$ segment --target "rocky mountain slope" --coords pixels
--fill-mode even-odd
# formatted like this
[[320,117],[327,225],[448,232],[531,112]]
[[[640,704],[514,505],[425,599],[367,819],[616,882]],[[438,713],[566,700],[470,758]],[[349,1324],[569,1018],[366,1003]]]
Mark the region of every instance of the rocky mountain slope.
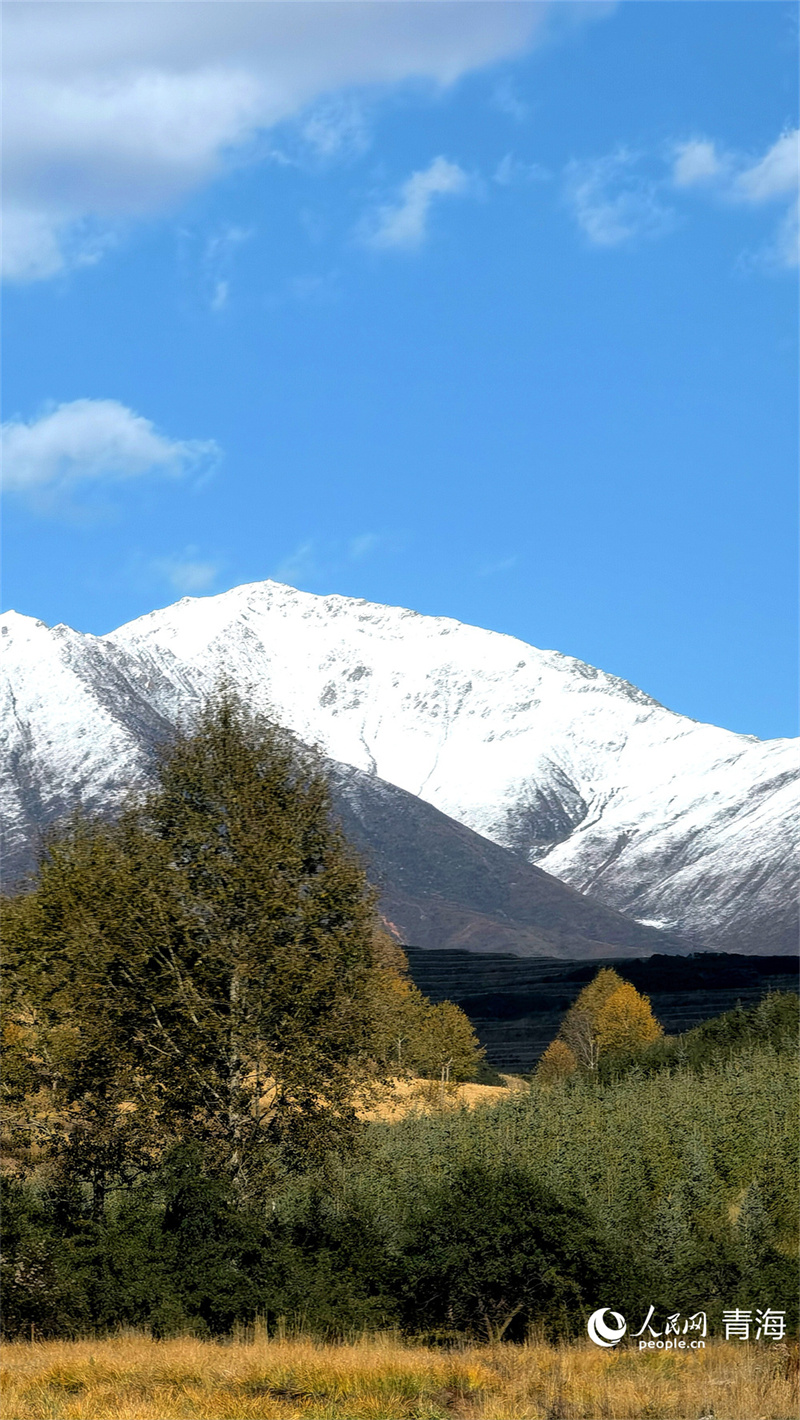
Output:
[[[382,912],[403,941],[421,945],[572,959],[619,953],[625,956],[677,950],[679,942],[597,903],[451,819],[412,794],[353,767],[327,761],[334,806],[349,838],[361,852],[371,879],[380,890]],[[110,812],[149,781],[155,751],[172,730],[170,719],[154,711],[136,690],[137,665],[107,643],[10,614],[3,622],[3,665],[8,703],[2,718],[3,772],[4,880],[10,887],[34,866],[42,831],[81,803],[90,811]]]
[[629,957],[683,950],[679,937],[643,925],[594,900],[439,812],[420,798],[354,768],[329,761],[334,807],[348,838],[360,850],[371,879],[380,890],[382,912],[403,941],[425,949],[442,948],[573,960],[608,956],[610,951]]
[[362,771],[363,782],[388,781],[523,861],[686,944],[735,951],[782,951],[796,948],[796,847],[799,834],[797,747],[791,740],[763,742],[677,716],[631,685],[571,658],[457,622],[340,597],[318,597],[265,581],[214,597],[184,600],[99,638],[9,614],[3,639],[11,692],[1,731],[11,769],[6,808],[14,854],[21,855],[33,829],[79,797],[90,806],[111,808],[140,776],[149,753],[176,718],[189,718],[201,697],[223,677],[331,759]]

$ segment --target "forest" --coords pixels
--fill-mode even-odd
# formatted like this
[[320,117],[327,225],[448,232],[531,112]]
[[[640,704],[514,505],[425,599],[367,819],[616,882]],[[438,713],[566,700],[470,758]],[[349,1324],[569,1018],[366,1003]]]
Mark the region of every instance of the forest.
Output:
[[[678,1036],[665,1037],[644,995],[605,968],[584,988],[527,1085],[490,1107],[456,1108],[454,1089],[487,1070],[469,1021],[451,1002],[432,1006],[410,982],[401,949],[385,932],[362,867],[333,822],[319,760],[223,693],[207,705],[195,729],[164,749],[147,799],[126,805],[114,823],[79,816],[48,842],[37,879],[4,906],[4,1334],[27,1339],[100,1336],[128,1326],[159,1336],[225,1337],[246,1326],[340,1340],[391,1328],[428,1345],[577,1338],[599,1305],[637,1316],[705,1312],[713,1332],[727,1308],[776,1308],[797,1331],[797,996],[777,992]],[[409,1078],[430,1081],[429,1105],[396,1122],[367,1121],[364,1104]]]

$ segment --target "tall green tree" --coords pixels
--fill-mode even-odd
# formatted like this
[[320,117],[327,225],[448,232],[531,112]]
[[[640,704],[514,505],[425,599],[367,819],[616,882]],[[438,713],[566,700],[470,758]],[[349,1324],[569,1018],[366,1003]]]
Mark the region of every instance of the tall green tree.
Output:
[[156,790],[113,824],[77,821],[49,847],[35,891],[9,905],[5,932],[13,985],[9,1016],[26,1067],[11,1074],[11,1091],[30,1100],[33,1074],[52,1151],[85,1165],[101,1201],[103,1181],[133,1161],[144,1167],[160,1144],[187,1136],[200,1140],[242,1190],[271,1170],[311,1163],[357,1130],[352,1093],[368,1066],[370,1039],[369,986],[374,966],[376,906],[361,865],[332,820],[326,779],[317,755],[299,748],[286,731],[253,717],[234,696],[222,692],[204,708],[192,733],[178,737],[161,758]]

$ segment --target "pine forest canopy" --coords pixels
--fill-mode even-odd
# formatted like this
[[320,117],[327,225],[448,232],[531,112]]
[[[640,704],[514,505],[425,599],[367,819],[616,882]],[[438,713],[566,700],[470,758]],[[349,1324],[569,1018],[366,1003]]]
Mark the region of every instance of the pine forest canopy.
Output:
[[150,1173],[111,1193],[102,1217],[92,1217],[88,1190],[57,1179],[3,1172],[3,1325],[10,1338],[118,1333],[120,1326],[146,1327],[159,1337],[184,1332],[222,1336],[257,1319],[272,1333],[290,1328],[329,1338],[400,1325],[411,1336],[524,1340],[532,1326],[554,1340],[585,1335],[586,1317],[605,1294],[628,1316],[706,1311],[712,1336],[719,1334],[723,1309],[765,1303],[785,1313],[787,1333],[796,1334],[797,1169],[797,996],[771,995],[750,1011],[733,1011],[671,1041],[662,1037],[627,1061],[612,1050],[594,1071],[575,1070],[566,1082],[533,1080],[530,1091],[507,1091],[492,1109],[422,1112],[368,1126],[360,1146],[320,1170],[284,1176],[264,1197],[242,1191],[192,1140],[165,1152]]

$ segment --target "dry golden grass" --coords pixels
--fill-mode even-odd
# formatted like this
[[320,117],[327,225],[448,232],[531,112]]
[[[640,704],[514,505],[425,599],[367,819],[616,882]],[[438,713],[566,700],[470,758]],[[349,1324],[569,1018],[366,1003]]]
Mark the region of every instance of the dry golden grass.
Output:
[[482,1085],[468,1082],[448,1085],[442,1090],[436,1081],[398,1079],[391,1084],[370,1092],[370,1097],[358,1111],[363,1119],[371,1121],[395,1122],[412,1113],[428,1113],[434,1110],[468,1108],[495,1104],[507,1099],[510,1091],[529,1089],[527,1083],[520,1076],[504,1075],[505,1086]]
[[308,1339],[269,1339],[221,1344],[187,1338],[157,1342],[141,1335],[128,1334],[99,1341],[16,1343],[6,1346],[3,1373],[3,1420],[539,1420],[757,1420],[794,1420],[797,1410],[795,1355],[784,1345],[709,1344],[707,1351],[680,1355],[597,1350],[589,1344],[468,1347],[450,1352],[404,1343],[394,1335],[345,1344],[321,1344]]

